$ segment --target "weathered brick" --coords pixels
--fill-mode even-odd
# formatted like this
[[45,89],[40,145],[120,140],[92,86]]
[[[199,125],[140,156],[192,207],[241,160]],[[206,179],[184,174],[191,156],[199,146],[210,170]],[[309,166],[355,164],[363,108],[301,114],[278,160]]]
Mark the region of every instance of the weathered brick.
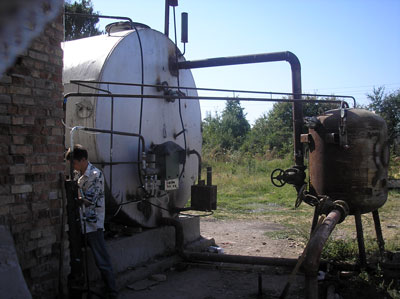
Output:
[[58,199],[58,191],[50,191],[49,194],[49,198],[50,200],[54,200]]
[[38,202],[32,203],[32,211],[39,211],[37,212],[48,209],[49,207],[49,203],[45,201],[40,201],[42,202]]
[[23,123],[26,125],[34,125],[35,123],[35,117],[33,116],[27,116],[23,118]]
[[18,214],[12,213],[13,222],[18,224],[21,223],[26,223],[32,221],[32,217],[31,213],[26,213]]
[[30,233],[30,238],[33,239],[37,239],[42,237],[42,229],[34,229],[36,230],[32,230]]
[[21,96],[17,95],[13,97],[13,102],[14,104],[27,105],[35,105],[35,102],[33,98],[28,96]]
[[31,95],[32,93],[32,89],[28,87],[12,86],[10,88],[10,92],[14,94],[27,95]]
[[26,138],[27,137],[23,136],[14,135],[13,137],[12,135],[12,140],[14,144],[19,145],[24,144],[26,139]]
[[19,165],[13,165],[9,167],[9,173],[12,174],[24,174],[29,171],[30,168],[26,165],[22,164],[17,164]]
[[6,114],[8,111],[8,107],[11,105],[1,104],[0,107],[0,114]]
[[0,94],[0,103],[7,104],[11,103],[11,96],[3,94]]
[[31,47],[34,50],[40,52],[44,50],[45,46],[45,44],[36,40],[32,42]]
[[53,233],[53,235],[51,235],[47,237],[43,238],[38,241],[38,247],[42,247],[44,246],[51,245],[56,242],[56,237]]
[[10,186],[8,185],[0,184],[0,195],[5,194],[9,194],[10,192]]
[[32,189],[32,185],[26,184],[22,185],[15,185],[11,186],[11,192],[12,194],[23,193],[27,193],[32,192],[33,188]]
[[32,165],[31,170],[32,173],[44,173],[49,172],[50,169],[48,165],[41,164],[43,165]]
[[[11,228],[11,229],[12,234],[21,233],[19,232],[25,231],[29,229],[31,229],[32,225],[31,223],[23,222],[21,223],[12,223]],[[18,249],[18,245],[21,245],[17,243],[17,247]]]
[[35,251],[36,256],[38,257],[42,257],[46,256],[51,255],[52,251],[52,246],[50,245],[46,246],[40,248]]
[[51,97],[51,91],[42,89],[34,89],[33,91],[33,95],[36,96],[44,97],[49,98]]
[[0,124],[11,124],[11,117],[8,115],[0,115]]
[[5,205],[14,203],[15,199],[13,195],[0,195],[0,206],[4,206]]
[[48,157],[45,155],[38,155],[34,158],[35,164],[47,164],[48,162]]
[[46,62],[49,61],[49,56],[46,54],[39,52],[34,51],[30,50],[32,51],[28,51],[28,56],[34,59],[35,59]]
[[14,180],[13,183],[16,184],[24,184],[25,182],[25,175],[15,175],[13,176]]
[[2,215],[6,215],[9,214],[10,210],[10,207],[7,205],[3,206],[0,206],[0,213],[1,217]]
[[0,83],[5,84],[10,84],[12,81],[11,77],[7,75],[2,75],[4,76],[0,76]]
[[33,153],[33,146],[31,145],[11,145],[10,148],[10,153],[13,154],[19,154],[28,155]]
[[28,208],[26,204],[22,204],[20,205],[15,205],[11,207],[11,212],[16,215],[21,214],[28,212]]
[[10,122],[14,125],[21,125],[25,122],[23,122],[24,118],[20,116],[13,116],[12,118],[12,122]]

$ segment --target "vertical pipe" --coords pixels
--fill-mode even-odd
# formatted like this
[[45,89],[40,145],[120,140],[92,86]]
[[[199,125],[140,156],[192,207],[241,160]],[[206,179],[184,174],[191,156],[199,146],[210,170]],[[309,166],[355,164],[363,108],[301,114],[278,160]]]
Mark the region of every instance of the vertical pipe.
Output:
[[357,234],[357,239],[358,243],[359,253],[360,264],[363,269],[366,265],[366,254],[364,240],[363,233],[363,229],[362,224],[361,215],[359,211],[356,211],[354,215],[355,219],[356,228]]
[[301,84],[301,66],[299,61],[297,57],[291,52],[287,52],[288,57],[287,60],[291,65],[292,77],[292,93],[294,94],[293,99],[298,101],[293,102],[292,107],[293,107],[293,111],[294,147],[294,157],[296,166],[304,166],[304,159],[303,146],[300,140],[301,135],[303,127],[303,112],[301,100],[301,95],[302,91]]
[[382,232],[379,214],[378,210],[376,210],[372,212],[373,216],[377,238],[378,245],[381,256],[383,256],[385,250],[384,246],[385,246],[383,237]]
[[169,0],[165,0],[165,18],[164,29],[164,33],[168,38],[169,34]]
[[207,186],[212,186],[212,167],[207,167]]
[[311,236],[317,225],[319,216],[318,209],[318,205],[317,205],[314,210],[314,213],[312,223],[310,235]]
[[268,53],[259,54],[230,57],[223,57],[207,59],[195,61],[183,61],[178,63],[178,69],[188,69],[209,67],[256,63],[280,61],[286,61],[291,65],[292,79],[292,87],[293,99],[298,100],[293,103],[293,119],[294,141],[294,155],[295,163],[303,172],[304,162],[303,146],[300,141],[303,123],[301,95],[302,91],[301,84],[301,65],[299,60],[296,55],[288,51],[284,52]]
[[325,244],[331,233],[335,227],[342,217],[342,211],[339,209],[333,209],[327,216],[320,226],[317,227],[314,232],[307,245],[308,248],[306,253],[306,257],[304,261],[303,266],[305,273],[305,278],[306,298],[311,299],[318,299],[318,289],[317,276],[320,263],[321,254]]

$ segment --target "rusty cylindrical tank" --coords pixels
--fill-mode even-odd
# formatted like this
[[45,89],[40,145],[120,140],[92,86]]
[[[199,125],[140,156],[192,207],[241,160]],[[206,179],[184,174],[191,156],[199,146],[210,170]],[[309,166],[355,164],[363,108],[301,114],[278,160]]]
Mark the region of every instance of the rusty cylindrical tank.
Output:
[[357,211],[365,213],[373,211],[382,206],[387,200],[387,178],[389,155],[387,139],[387,127],[385,121],[379,116],[372,112],[361,109],[338,109],[329,111],[318,117],[318,121],[315,127],[309,129],[310,137],[310,155],[309,159],[310,167],[310,191],[318,195],[326,195],[335,200],[344,200],[349,206],[351,215]]

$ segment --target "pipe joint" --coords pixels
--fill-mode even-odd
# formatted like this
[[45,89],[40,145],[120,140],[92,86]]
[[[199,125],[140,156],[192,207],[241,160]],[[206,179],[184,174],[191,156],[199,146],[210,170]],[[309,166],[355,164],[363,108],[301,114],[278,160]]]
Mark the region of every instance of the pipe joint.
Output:
[[341,216],[338,222],[338,224],[343,222],[345,218],[349,215],[349,211],[350,211],[348,204],[345,201],[341,200],[338,200],[334,201],[334,209],[338,210],[341,212]]

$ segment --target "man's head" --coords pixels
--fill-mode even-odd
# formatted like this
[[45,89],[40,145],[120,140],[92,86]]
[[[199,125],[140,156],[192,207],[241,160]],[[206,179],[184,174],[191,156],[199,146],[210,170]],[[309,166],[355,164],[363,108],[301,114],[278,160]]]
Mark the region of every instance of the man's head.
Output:
[[70,149],[69,148],[66,154],[66,158],[69,162],[70,161],[72,156],[73,164],[73,168],[78,171],[82,174],[85,172],[88,165],[88,153],[86,149],[81,145],[80,144],[79,144],[74,145],[74,146],[72,154]]

